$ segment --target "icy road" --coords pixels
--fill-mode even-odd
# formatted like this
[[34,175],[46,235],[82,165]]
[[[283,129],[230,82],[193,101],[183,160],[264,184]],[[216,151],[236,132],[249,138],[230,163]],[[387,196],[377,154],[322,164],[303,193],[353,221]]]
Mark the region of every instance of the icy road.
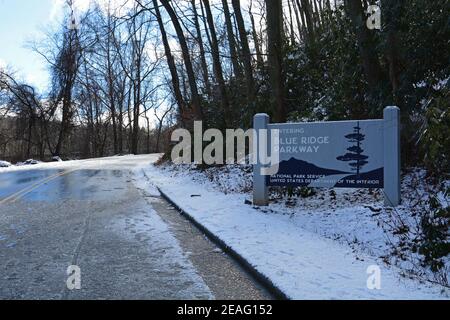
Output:
[[[138,190],[133,182],[132,170],[138,166],[147,165],[157,160],[157,155],[144,156],[132,156],[39,165],[31,167],[22,167],[0,171],[0,299],[233,299],[267,299],[271,296],[256,284],[250,277],[187,222],[159,196],[146,194],[145,190]],[[67,273],[68,266],[77,266],[80,270],[81,289],[74,289],[66,283],[74,283]]]

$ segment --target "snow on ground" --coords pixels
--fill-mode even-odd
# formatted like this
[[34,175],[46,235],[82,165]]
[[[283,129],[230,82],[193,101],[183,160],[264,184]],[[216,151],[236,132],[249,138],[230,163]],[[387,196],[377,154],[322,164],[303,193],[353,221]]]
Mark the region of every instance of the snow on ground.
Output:
[[[402,270],[395,267],[386,265],[380,257],[386,254],[389,248],[381,223],[382,195],[378,192],[342,189],[333,191],[323,191],[306,200],[287,201],[273,192],[272,197],[276,201],[267,208],[255,208],[244,203],[251,199],[251,167],[246,168],[231,166],[220,169],[216,168],[200,171],[191,166],[171,167],[157,167],[151,166],[140,169],[136,172],[141,189],[143,183],[147,183],[147,191],[155,195],[156,185],[179,206],[247,260],[260,272],[272,280],[275,285],[293,299],[431,299],[448,298],[449,291],[440,286],[400,277]],[[367,268],[377,264],[382,270],[382,290],[368,290],[367,285]]]

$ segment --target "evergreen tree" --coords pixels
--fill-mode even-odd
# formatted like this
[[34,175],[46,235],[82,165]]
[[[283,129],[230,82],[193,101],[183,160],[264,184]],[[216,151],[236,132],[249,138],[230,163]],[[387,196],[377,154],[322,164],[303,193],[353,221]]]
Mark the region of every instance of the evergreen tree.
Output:
[[352,169],[352,171],[356,171],[357,175],[359,176],[362,168],[368,164],[368,156],[363,155],[364,150],[362,148],[362,143],[365,139],[365,135],[361,133],[360,123],[358,122],[357,127],[354,127],[354,133],[347,135],[346,137],[350,142],[354,144],[353,146],[347,149],[350,152],[337,158],[339,161],[352,162],[349,164]]

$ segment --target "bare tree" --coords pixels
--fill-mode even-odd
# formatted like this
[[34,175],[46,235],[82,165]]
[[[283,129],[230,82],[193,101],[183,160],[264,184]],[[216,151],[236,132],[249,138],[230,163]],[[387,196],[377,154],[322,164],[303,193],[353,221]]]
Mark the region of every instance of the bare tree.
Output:
[[55,112],[61,102],[62,108],[62,118],[56,145],[52,151],[53,155],[61,155],[62,148],[71,129],[73,116],[74,116],[73,95],[73,91],[78,73],[81,59],[81,44],[77,28],[70,29],[64,28],[63,35],[60,41],[61,46],[55,62],[52,67],[53,77],[53,87],[54,93],[53,108],[53,112]]

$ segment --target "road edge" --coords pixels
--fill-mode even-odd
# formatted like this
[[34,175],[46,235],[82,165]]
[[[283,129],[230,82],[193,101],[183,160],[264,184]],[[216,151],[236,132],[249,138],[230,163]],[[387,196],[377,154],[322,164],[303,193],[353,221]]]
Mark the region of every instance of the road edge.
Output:
[[233,259],[246,271],[252,275],[255,279],[262,286],[278,300],[291,300],[291,298],[274,284],[273,281],[259,271],[244,257],[229,246],[221,239],[202,224],[190,214],[183,209],[169,196],[159,187],[157,188],[163,198],[176,208],[180,213],[198,229],[211,241],[214,243]]

